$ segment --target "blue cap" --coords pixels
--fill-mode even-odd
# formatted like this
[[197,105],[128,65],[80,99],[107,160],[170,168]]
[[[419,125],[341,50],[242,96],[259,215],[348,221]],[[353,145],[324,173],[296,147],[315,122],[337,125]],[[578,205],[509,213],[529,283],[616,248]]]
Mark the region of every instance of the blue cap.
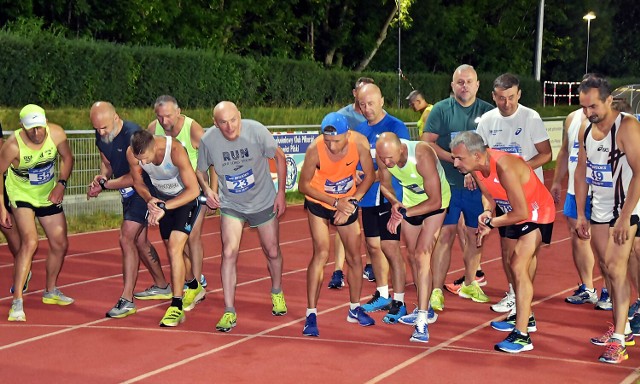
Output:
[[[347,133],[349,129],[348,121],[345,116],[339,113],[335,112],[331,112],[325,116],[321,124],[321,133],[328,135],[339,135]],[[333,127],[336,131],[325,132],[326,127]]]

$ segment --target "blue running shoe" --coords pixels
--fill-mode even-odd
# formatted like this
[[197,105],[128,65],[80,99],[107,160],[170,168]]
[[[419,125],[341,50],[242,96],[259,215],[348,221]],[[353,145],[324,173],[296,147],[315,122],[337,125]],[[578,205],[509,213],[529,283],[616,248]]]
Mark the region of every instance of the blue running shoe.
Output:
[[389,324],[394,324],[398,322],[401,317],[407,315],[406,305],[402,301],[393,300],[390,308],[388,314],[383,317],[383,322]]
[[569,296],[570,297],[565,298],[565,302],[572,304],[586,304],[584,303],[596,304],[598,300],[597,293],[596,289],[590,289],[592,290],[587,289],[585,284],[581,284],[578,289],[574,291],[573,295]]
[[[515,330],[516,314],[517,313],[513,312],[503,321],[491,321],[491,327],[498,331],[507,332],[511,332]],[[533,332],[537,331],[536,321],[532,313],[528,320],[527,328],[528,332]]]
[[366,304],[362,305],[363,310],[368,313],[383,310],[387,310],[390,308],[392,301],[391,297],[387,298],[381,297],[379,291],[376,290],[371,298]]
[[630,325],[632,333],[635,336],[640,336],[640,314],[636,313],[632,318],[630,321]]
[[317,317],[315,313],[310,313],[306,318],[305,324],[302,332],[304,336],[319,337],[319,331],[317,325]]
[[613,305],[607,289],[606,288],[602,288],[600,299],[596,302],[595,309],[597,310],[601,310],[612,311],[613,309]]
[[533,350],[533,345],[531,339],[529,335],[524,335],[517,330],[515,328],[507,337],[505,340],[495,345],[495,350],[510,353],[518,353]]
[[[23,293],[27,291],[28,289],[29,283],[32,277],[32,271],[30,270],[27,276],[27,278],[22,291]],[[10,289],[10,293],[13,294],[14,292],[14,286],[12,285]]]
[[630,307],[628,313],[628,320],[632,320],[634,316],[640,307],[640,299],[639,297]]
[[348,314],[347,321],[351,323],[358,323],[362,326],[370,326],[375,324],[375,322],[368,314],[367,315],[362,307],[363,306],[359,306],[354,309],[349,309]]
[[208,283],[204,274],[201,274],[200,278],[200,282],[203,288],[206,288],[208,284]]
[[[419,311],[417,305],[412,313],[406,315],[401,317],[398,321],[399,323],[414,326],[417,319],[418,311]],[[427,323],[432,324],[436,322],[438,315],[430,306],[428,312]]]
[[417,322],[414,327],[414,331],[410,339],[410,342],[416,342],[427,343],[429,340],[428,326],[427,323],[421,322]]
[[337,270],[333,272],[331,279],[328,285],[328,288],[333,289],[340,289],[345,285],[344,280],[344,276],[343,271],[339,270]]
[[371,282],[375,282],[376,280],[374,273],[373,268],[371,264],[366,264],[363,271],[363,278],[365,278],[369,281]]

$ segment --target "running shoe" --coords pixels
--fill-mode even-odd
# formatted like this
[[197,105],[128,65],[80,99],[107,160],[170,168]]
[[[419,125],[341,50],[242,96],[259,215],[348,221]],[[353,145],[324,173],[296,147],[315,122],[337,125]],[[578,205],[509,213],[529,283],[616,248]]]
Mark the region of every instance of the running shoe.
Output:
[[393,300],[390,308],[388,314],[383,317],[383,322],[389,324],[394,324],[398,322],[401,317],[407,315],[406,305],[402,301]]
[[635,314],[629,322],[630,324],[631,330],[633,335],[640,336],[640,314]]
[[602,288],[600,299],[596,302],[595,309],[597,310],[601,310],[612,311],[613,309],[613,305],[607,289],[606,288]]
[[371,326],[375,324],[375,322],[364,310],[362,306],[359,306],[354,309],[349,309],[347,319],[348,322],[353,323],[357,323],[362,326]]
[[169,283],[165,288],[161,288],[155,285],[152,286],[143,291],[139,292],[133,294],[134,298],[141,300],[170,300],[172,297],[172,289]]
[[[590,340],[592,344],[600,346],[606,346],[609,340],[611,339],[614,332],[614,327],[610,322],[609,324],[610,326],[606,332],[602,335],[598,337],[591,338]],[[625,346],[632,346],[636,344],[634,338],[634,334],[630,333],[625,335]]]
[[[32,277],[32,271],[30,270],[27,276],[27,278],[22,291],[23,293],[27,291],[28,289],[29,283]],[[10,293],[13,294],[14,292],[14,288],[13,284],[10,288]]]
[[24,312],[23,305],[23,300],[21,299],[16,299],[12,301],[12,305],[10,309],[8,317],[8,321],[12,321],[14,322],[18,321],[25,322],[26,320],[26,316]]
[[599,361],[601,362],[613,364],[618,364],[623,361],[628,359],[628,355],[625,346],[616,339],[610,339],[606,346],[605,352],[599,357]]
[[533,345],[531,339],[529,335],[525,335],[520,332],[515,328],[507,337],[505,340],[495,345],[495,350],[510,353],[518,353],[533,350]]
[[628,313],[628,320],[632,320],[632,319],[640,307],[640,299],[639,297],[630,307]]
[[[454,281],[453,283],[445,284],[445,288],[450,292],[457,295],[458,294],[463,282],[466,280],[464,275]],[[475,281],[477,281],[479,286],[486,286],[487,284],[486,278],[484,272],[481,270],[476,271]]]
[[372,265],[370,264],[366,264],[363,271],[363,278],[365,278],[369,281],[371,282],[375,282],[376,280]]
[[410,339],[410,342],[416,342],[427,343],[429,340],[428,324],[427,323],[423,321],[418,321],[414,326],[414,330]]
[[333,289],[340,289],[344,286],[345,286],[344,280],[344,276],[343,271],[339,270],[337,270],[333,272],[331,279],[328,285],[328,288]]
[[[492,328],[499,331],[506,332],[510,332],[515,330],[516,316],[515,311],[512,311],[507,317],[504,321],[493,321],[490,323]],[[537,331],[537,327],[535,318],[532,312],[528,320],[527,327],[527,332],[533,332]]]
[[113,308],[106,313],[106,317],[111,318],[123,318],[136,313],[136,307],[134,303],[125,299],[121,297]]
[[219,321],[216,326],[216,330],[220,331],[221,332],[227,332],[231,331],[231,329],[235,327],[237,322],[237,316],[235,313],[229,312],[225,312]]
[[596,304],[598,300],[597,293],[595,289],[590,290],[586,288],[585,284],[580,284],[578,289],[574,291],[573,295],[569,296],[570,297],[565,298],[565,302],[572,304],[586,304],[584,303]]
[[[397,322],[407,325],[411,325],[411,326],[415,325],[419,311],[416,305],[412,313],[406,315],[401,317]],[[435,323],[439,315],[429,306],[427,313],[427,323],[430,324]]]
[[444,296],[441,288],[434,288],[431,294],[430,301],[430,307],[437,311],[443,311],[444,307]]
[[55,287],[53,291],[44,291],[42,301],[45,304],[54,304],[62,306],[71,305],[75,300],[65,295],[56,287]]
[[504,297],[497,303],[492,305],[491,308],[494,312],[502,313],[509,312],[515,308],[515,294],[509,293],[511,292],[506,292]]
[[173,306],[169,306],[165,314],[159,323],[161,327],[175,327],[186,320],[185,315],[183,310],[181,310],[177,307]]
[[204,289],[205,288],[209,285],[208,284],[207,280],[204,274],[201,274],[200,279],[200,283]]
[[206,292],[202,285],[198,282],[198,287],[194,289],[188,289],[184,292],[183,301],[183,309],[185,312],[190,311],[200,302],[204,300],[206,295]]
[[475,302],[481,303],[485,303],[489,302],[489,298],[483,291],[480,287],[476,280],[471,283],[472,284],[467,286],[463,281],[462,286],[458,294],[460,297],[470,299]]
[[286,314],[287,312],[287,308],[284,296],[282,290],[281,292],[276,294],[272,293],[271,292],[272,308],[272,314],[275,316],[282,316]]
[[310,313],[306,318],[304,327],[302,332],[304,336],[319,337],[319,330],[317,326],[317,315],[314,313]]
[[392,297],[386,298],[381,297],[380,292],[376,290],[372,296],[372,297],[366,304],[362,305],[363,310],[368,313],[383,310],[387,310],[390,308],[392,301]]

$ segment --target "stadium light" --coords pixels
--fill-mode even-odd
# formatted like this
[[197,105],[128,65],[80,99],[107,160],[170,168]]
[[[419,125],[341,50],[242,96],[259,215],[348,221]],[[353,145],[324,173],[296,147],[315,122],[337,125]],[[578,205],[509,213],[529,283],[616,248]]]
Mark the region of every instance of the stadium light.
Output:
[[587,21],[588,25],[587,26],[587,38],[586,53],[585,70],[585,74],[588,73],[588,61],[589,55],[590,33],[590,26],[591,20],[596,19],[596,16],[594,12],[590,11],[582,18]]

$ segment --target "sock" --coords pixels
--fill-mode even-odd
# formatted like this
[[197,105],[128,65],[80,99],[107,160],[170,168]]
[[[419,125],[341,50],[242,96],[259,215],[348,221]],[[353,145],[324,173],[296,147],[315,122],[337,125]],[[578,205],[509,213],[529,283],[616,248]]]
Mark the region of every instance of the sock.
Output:
[[229,312],[234,314],[236,313],[235,308],[236,307],[225,307],[225,312]]
[[381,297],[387,299],[389,298],[389,290],[388,285],[383,286],[377,287],[377,291],[379,292]]
[[198,287],[199,281],[195,278],[190,281],[187,281],[186,284],[189,290],[190,289],[197,289]]
[[619,334],[617,333],[613,333],[611,337],[611,339],[614,339],[620,342],[620,344],[624,345],[624,335]]
[[594,288],[585,288],[585,290],[589,292],[594,293],[596,292],[596,289]]
[[515,293],[512,285],[510,282],[509,287],[509,293],[514,296],[515,296]]
[[306,313],[305,317],[306,316],[307,317],[311,314],[316,314],[317,316],[317,308],[307,308]]
[[630,326],[630,324],[628,320],[625,324],[625,328],[624,331],[625,335],[629,335],[628,334],[632,333]]
[[404,303],[404,296],[405,296],[404,292],[402,293],[395,293],[394,291],[393,299],[400,302]]
[[350,309],[353,310],[360,306],[360,304],[358,303],[350,303]]
[[419,310],[417,316],[416,322],[427,322],[428,312],[429,311],[423,310]]
[[176,307],[181,310],[182,310],[182,306],[183,302],[182,301],[182,297],[178,297],[174,296],[173,298],[172,296],[172,301],[170,306],[172,306]]
[[272,288],[271,291],[272,294],[278,294],[282,292],[282,288]]

